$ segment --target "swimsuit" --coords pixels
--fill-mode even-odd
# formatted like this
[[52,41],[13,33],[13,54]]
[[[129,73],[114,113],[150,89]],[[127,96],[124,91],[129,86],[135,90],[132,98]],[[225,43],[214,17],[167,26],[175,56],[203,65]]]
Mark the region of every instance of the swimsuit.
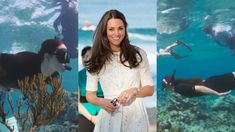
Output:
[[235,78],[233,74],[231,73],[227,73],[225,74],[209,77],[206,81],[191,79],[176,79],[175,82],[175,92],[179,93],[184,96],[188,97],[192,97],[206,95],[202,93],[200,93],[195,91],[195,85],[201,86],[205,86],[220,93],[223,92],[230,91],[228,90],[233,90],[235,87]]
[[1,85],[7,89],[4,90],[10,90],[10,88],[14,88],[18,87],[18,85],[17,81],[20,80],[24,79],[27,76],[31,76],[38,73],[41,73],[41,68],[40,70],[41,64],[40,59],[38,55],[36,53],[30,52],[20,52],[16,54],[12,54],[2,53],[0,55],[0,85]]
[[184,83],[180,83],[176,85],[174,89],[174,91],[184,96],[189,97],[195,97],[205,95],[201,93],[195,91],[195,85],[194,84]]

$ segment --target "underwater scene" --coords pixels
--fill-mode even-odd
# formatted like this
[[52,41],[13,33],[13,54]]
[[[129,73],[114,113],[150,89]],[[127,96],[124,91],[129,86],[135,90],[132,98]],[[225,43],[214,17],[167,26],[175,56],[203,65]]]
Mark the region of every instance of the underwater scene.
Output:
[[[66,60],[60,57],[60,60],[56,51],[55,54],[58,60],[67,64],[63,64],[63,72],[59,71],[59,78],[53,78],[47,79],[40,74],[22,81],[18,84],[20,89],[7,91],[3,92],[1,86],[0,101],[0,132],[34,131],[43,132],[47,131],[50,132],[66,131],[77,132],[77,106],[78,66],[77,50],[78,40],[77,41],[78,36],[77,32],[78,26],[78,16],[77,1],[73,0],[69,1],[65,0],[2,0],[0,3],[0,48],[1,58],[3,54],[14,54],[26,51],[36,55],[39,51],[43,42],[48,39],[59,40],[65,42],[68,51],[62,53],[70,53],[70,56],[63,54]],[[5,61],[0,60],[0,73],[2,78],[3,73],[1,67]],[[16,71],[20,66],[18,65],[14,65]],[[22,56],[18,61],[25,60]],[[30,63],[26,63],[25,66],[30,65]],[[74,33],[71,28],[75,30]],[[47,83],[45,85],[45,78]]]
[[[157,85],[157,128],[158,132],[196,132],[200,131],[207,132],[231,132],[235,130],[234,124],[235,120],[234,116],[235,94],[233,90],[235,87],[234,83],[235,57],[235,18],[235,4],[233,0],[162,0],[158,0],[157,3]],[[186,84],[187,79],[192,82]]]

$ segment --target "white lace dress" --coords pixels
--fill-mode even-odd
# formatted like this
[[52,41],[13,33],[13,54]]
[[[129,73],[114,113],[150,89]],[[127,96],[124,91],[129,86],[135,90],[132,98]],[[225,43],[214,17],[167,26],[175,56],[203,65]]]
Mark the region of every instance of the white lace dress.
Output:
[[[131,69],[121,64],[119,57],[120,53],[116,51],[112,57],[112,61],[105,64],[101,71],[98,75],[90,74],[88,72],[87,85],[86,91],[96,91],[97,89],[98,79],[100,83],[103,90],[104,96],[105,98],[112,99],[118,97],[121,93],[123,91],[127,89],[140,86],[140,83],[142,86],[149,85],[153,85],[153,81],[151,77],[149,66],[146,54],[143,50],[140,50],[143,60],[140,65],[136,68]],[[130,103],[126,105],[120,105],[118,109],[113,113],[108,113],[102,108],[98,115],[97,122],[95,126],[94,132],[149,132],[149,125],[148,118],[145,107],[142,102],[142,98],[137,98],[129,102]]]

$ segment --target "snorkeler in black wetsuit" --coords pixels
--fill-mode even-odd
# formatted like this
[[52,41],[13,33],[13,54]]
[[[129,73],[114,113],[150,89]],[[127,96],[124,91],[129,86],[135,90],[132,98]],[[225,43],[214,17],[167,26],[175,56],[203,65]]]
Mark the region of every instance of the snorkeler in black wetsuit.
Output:
[[[60,3],[61,7],[60,15],[55,20],[53,25],[55,30],[58,34],[63,36],[64,37],[60,38],[66,45],[70,54],[71,54],[71,58],[77,58],[78,56],[78,52],[77,48],[78,44],[78,12],[76,7],[77,3],[77,1],[75,0],[53,0],[56,2]],[[59,29],[60,25],[62,27],[61,32]]]
[[45,41],[44,41],[40,50],[38,54],[36,53],[26,51],[24,52],[20,52],[16,54],[12,54],[2,53],[0,55],[0,91],[9,91],[13,90],[18,89],[18,80],[21,80],[28,76],[32,76],[36,74],[41,73],[46,76],[50,76],[54,74],[58,74],[58,72],[62,72],[65,70],[71,70],[71,68],[68,64],[70,59],[68,54],[67,49],[63,42],[56,40],[50,39]]
[[26,76],[30,76],[41,72],[41,63],[39,58],[37,54],[29,52],[22,52],[15,54],[11,54],[1,53],[0,56],[0,84],[1,84],[3,88],[7,88],[6,91],[9,88],[17,87],[17,80],[21,80],[25,78]]
[[163,79],[162,84],[163,88],[172,90],[184,96],[189,97],[193,97],[205,95],[210,94],[219,96],[223,96],[228,94],[232,91],[231,90],[235,89],[235,72],[231,72],[233,73],[228,73],[220,75],[209,77],[208,79],[204,80],[200,78],[174,78],[174,76],[168,76]]
[[210,24],[205,26],[203,30],[204,30],[204,32],[212,38],[217,44],[221,46],[225,46],[229,47],[230,50],[233,55],[235,55],[235,26],[234,24],[224,23],[217,23],[215,24]]

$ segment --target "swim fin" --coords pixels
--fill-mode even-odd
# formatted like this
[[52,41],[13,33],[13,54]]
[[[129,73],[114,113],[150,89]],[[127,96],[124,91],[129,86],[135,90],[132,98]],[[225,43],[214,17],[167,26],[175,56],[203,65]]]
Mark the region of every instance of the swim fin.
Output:
[[185,55],[183,56],[178,54],[174,51],[173,50],[169,52],[171,53],[171,54],[174,58],[178,60],[179,59],[181,59],[187,57],[189,55]]
[[178,40],[176,41],[187,49],[191,51],[192,51],[192,48],[188,45],[185,43],[181,41]]

